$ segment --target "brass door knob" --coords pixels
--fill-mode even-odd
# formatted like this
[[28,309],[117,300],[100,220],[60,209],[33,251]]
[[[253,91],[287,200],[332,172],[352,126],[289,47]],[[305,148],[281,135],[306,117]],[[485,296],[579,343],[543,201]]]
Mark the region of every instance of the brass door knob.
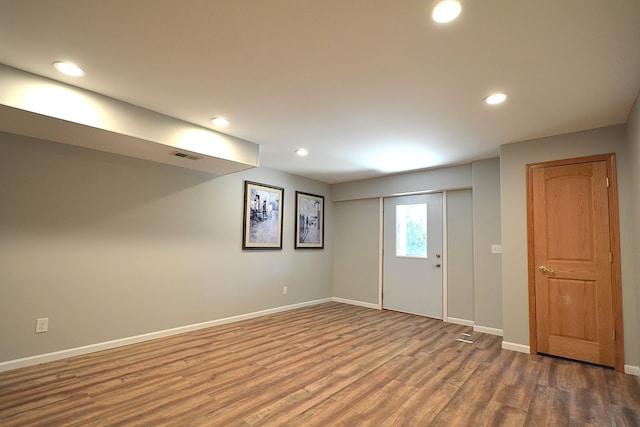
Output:
[[550,269],[547,267],[543,265],[542,265],[538,267],[539,270],[544,273],[554,273],[554,270]]

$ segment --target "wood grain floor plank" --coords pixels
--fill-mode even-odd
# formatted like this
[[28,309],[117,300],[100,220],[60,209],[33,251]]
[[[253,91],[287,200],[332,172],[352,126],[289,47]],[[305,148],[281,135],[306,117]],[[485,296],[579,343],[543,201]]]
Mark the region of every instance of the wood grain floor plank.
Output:
[[399,406],[408,398],[413,390],[409,387],[402,383],[391,379],[382,386],[369,388],[367,393],[356,400],[352,400],[352,405],[344,405],[350,409],[343,412],[341,417],[335,417],[331,420],[338,425],[349,426],[361,426],[365,427],[374,426],[378,426]]
[[493,400],[500,403],[526,412],[530,404],[537,382],[541,368],[542,357],[517,357],[509,369],[514,373],[507,377],[499,384],[495,394]]
[[[500,337],[473,332],[470,327],[449,324],[418,316],[335,303],[328,303],[224,325],[12,371],[0,373],[0,425],[5,426],[248,426],[502,426],[640,426],[640,379],[600,367],[548,357],[529,355],[502,350]],[[462,337],[468,338],[473,344],[457,341]]]
[[570,423],[570,411],[571,395],[569,391],[544,385],[537,385],[529,410],[525,419],[525,425],[534,426],[568,426]]
[[454,395],[459,391],[459,388],[445,382],[436,386],[419,388],[411,387],[411,394],[399,407],[389,411],[387,418],[380,423],[380,426],[386,427],[405,426],[411,426],[415,427],[432,425],[434,419],[449,402]]
[[85,411],[93,406],[93,403],[87,395],[76,395],[59,401],[52,404],[40,406],[33,410],[27,410],[18,414],[10,415],[3,419],[3,426],[20,426],[55,425],[67,424],[73,422]]

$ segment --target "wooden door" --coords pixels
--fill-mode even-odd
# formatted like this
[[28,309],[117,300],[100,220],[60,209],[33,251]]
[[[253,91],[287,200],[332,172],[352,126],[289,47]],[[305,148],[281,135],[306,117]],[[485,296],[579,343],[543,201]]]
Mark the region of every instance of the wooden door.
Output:
[[614,168],[613,155],[528,165],[530,313],[532,353],[539,352],[623,369],[619,271],[619,252],[617,241],[617,196],[612,198],[611,183],[616,181],[611,173]]
[[389,198],[384,199],[384,220],[383,295],[383,308],[440,319],[443,319],[443,293],[442,252],[443,226],[442,193],[433,193]]

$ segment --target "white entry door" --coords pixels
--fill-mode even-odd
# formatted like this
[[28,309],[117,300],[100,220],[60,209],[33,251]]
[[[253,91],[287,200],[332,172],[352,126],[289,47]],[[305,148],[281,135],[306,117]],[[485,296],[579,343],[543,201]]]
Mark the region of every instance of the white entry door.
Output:
[[443,262],[442,245],[443,234],[442,207],[442,193],[427,194],[386,198],[384,202],[384,245],[383,268],[383,308],[403,312],[443,319],[443,285],[442,266]]

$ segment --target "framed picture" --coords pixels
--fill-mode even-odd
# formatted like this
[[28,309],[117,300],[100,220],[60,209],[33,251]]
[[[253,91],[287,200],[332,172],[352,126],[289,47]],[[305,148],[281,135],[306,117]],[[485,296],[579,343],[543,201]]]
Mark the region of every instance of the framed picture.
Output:
[[243,248],[249,250],[253,249],[260,250],[282,250],[283,207],[283,199],[284,189],[282,188],[248,181],[245,181],[244,193]]
[[324,249],[324,196],[315,195],[296,191],[296,218],[295,249]]

